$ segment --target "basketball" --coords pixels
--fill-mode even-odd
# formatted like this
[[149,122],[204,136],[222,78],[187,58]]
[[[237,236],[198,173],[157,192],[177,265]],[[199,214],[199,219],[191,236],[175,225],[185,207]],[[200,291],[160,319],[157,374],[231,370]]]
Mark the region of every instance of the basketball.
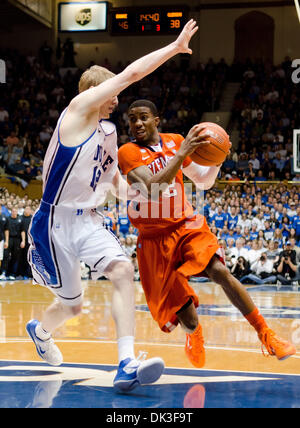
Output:
[[206,166],[211,166],[218,165],[223,163],[230,151],[231,145],[229,138],[229,136],[224,129],[220,126],[214,123],[210,122],[204,122],[199,124],[206,127],[201,133],[205,133],[210,135],[209,139],[210,144],[205,145],[201,146],[194,151],[190,156],[190,157],[195,163]]

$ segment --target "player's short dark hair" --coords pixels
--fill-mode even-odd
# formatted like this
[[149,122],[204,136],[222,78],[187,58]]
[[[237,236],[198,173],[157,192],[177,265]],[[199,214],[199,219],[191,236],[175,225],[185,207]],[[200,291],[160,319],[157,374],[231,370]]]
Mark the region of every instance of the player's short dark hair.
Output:
[[148,107],[152,113],[155,117],[159,116],[159,114],[156,105],[152,102],[148,100],[144,99],[140,99],[135,101],[129,106],[128,110],[129,112],[132,108],[141,107]]

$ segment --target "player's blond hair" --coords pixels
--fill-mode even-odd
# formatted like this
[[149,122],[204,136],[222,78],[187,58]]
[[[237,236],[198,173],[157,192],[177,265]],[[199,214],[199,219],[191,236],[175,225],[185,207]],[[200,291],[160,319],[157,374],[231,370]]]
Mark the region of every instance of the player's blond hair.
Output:
[[96,86],[100,84],[106,80],[115,76],[116,75],[109,70],[103,67],[96,65],[91,66],[91,67],[84,71],[80,78],[78,88],[80,93],[88,89],[92,86]]

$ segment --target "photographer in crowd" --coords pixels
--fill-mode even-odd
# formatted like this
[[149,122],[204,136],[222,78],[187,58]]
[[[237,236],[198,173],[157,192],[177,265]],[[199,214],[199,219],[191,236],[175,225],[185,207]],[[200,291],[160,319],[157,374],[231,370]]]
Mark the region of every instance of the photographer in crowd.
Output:
[[249,263],[243,256],[239,256],[233,265],[231,269],[231,272],[237,279],[241,280],[242,277],[244,277],[249,274],[250,269],[249,268]]
[[291,285],[296,276],[297,272],[296,255],[296,251],[292,250],[290,241],[287,241],[284,250],[279,255],[279,260],[276,265],[277,275],[277,279],[280,283],[284,285]]
[[240,281],[245,284],[250,284],[252,283],[261,285],[266,283],[271,284],[276,282],[276,275],[273,274],[273,268],[274,266],[272,260],[268,259],[266,252],[263,252],[259,258],[251,265],[251,273],[241,278]]

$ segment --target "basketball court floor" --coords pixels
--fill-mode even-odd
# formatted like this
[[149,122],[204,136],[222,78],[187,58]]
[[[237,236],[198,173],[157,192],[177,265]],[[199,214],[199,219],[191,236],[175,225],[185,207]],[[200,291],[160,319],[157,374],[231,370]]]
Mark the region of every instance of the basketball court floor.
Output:
[[219,286],[209,283],[192,283],[202,302],[198,311],[205,338],[206,362],[204,369],[194,369],[184,354],[185,334],[178,326],[171,334],[162,333],[152,319],[146,305],[141,285],[136,281],[136,355],[141,351],[148,351],[148,357],[161,356],[166,364],[166,369],[160,380],[152,385],[140,387],[127,394],[116,394],[112,387],[117,365],[117,350],[114,326],[110,311],[112,287],[109,281],[84,281],[85,291],[84,313],[68,322],[55,333],[55,340],[64,355],[64,364],[59,367],[52,367],[40,360],[31,341],[26,333],[25,324],[31,318],[40,318],[43,311],[53,300],[53,296],[46,288],[32,285],[31,281],[0,282],[0,407],[26,408],[39,407],[87,408],[149,408],[153,409],[168,408],[295,408],[300,407],[300,290],[284,287],[277,290],[276,286],[248,286],[249,292],[270,326],[281,336],[293,341],[297,349],[296,355],[280,363],[275,357],[264,357],[255,331],[230,303]]

